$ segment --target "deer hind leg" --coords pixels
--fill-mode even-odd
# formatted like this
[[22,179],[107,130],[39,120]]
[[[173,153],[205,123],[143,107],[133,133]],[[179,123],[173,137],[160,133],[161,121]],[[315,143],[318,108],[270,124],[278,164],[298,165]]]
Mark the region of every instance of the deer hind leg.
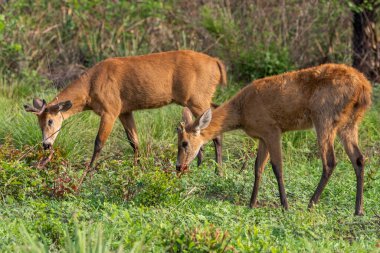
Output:
[[139,144],[136,126],[135,123],[132,112],[128,112],[120,115],[119,118],[123,126],[127,136],[129,142],[133,150],[134,154],[134,163],[136,166],[139,162]]
[[308,208],[312,208],[314,204],[318,203],[319,199],[333,172],[336,166],[336,160],[334,152],[334,142],[336,134],[336,129],[332,126],[320,127],[316,123],[316,127],[319,145],[322,162],[323,169],[321,178],[319,183],[314,193],[309,202]]
[[250,207],[252,208],[257,206],[257,199],[259,186],[261,181],[261,177],[266,163],[267,162],[269,157],[269,153],[265,143],[261,140],[260,139],[257,153],[257,157],[255,163],[255,178],[252,195],[251,194]]
[[356,176],[357,182],[356,202],[355,211],[355,215],[364,215],[363,206],[363,198],[364,176],[364,157],[361,152],[358,146],[358,131],[357,126],[358,125],[355,124],[346,126],[338,131],[338,134],[342,143],[343,143],[345,151],[349,157],[350,160],[354,168]]
[[284,185],[283,174],[282,164],[281,149],[281,134],[280,130],[273,130],[270,136],[264,139],[266,145],[268,149],[270,156],[270,160],[272,167],[274,173],[277,180],[280,196],[281,204],[286,211],[288,209],[288,205],[287,198]]
[[113,116],[109,114],[105,114],[101,116],[101,118],[100,125],[97,136],[95,140],[95,143],[93,155],[90,164],[90,168],[93,168],[94,163],[98,157],[108,137],[112,130],[116,117]]
[[223,176],[222,163],[222,135],[220,135],[213,139],[213,141],[215,148],[215,160],[217,164],[217,166],[215,170],[215,173],[219,175],[219,176]]

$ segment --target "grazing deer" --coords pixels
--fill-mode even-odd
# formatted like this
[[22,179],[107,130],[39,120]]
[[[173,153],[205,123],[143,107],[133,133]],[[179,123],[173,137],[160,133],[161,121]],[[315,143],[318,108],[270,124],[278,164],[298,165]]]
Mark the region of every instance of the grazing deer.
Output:
[[[138,138],[132,112],[136,110],[160,107],[174,102],[190,109],[194,116],[200,116],[203,111],[210,107],[212,98],[218,84],[226,85],[226,74],[225,67],[220,60],[201,53],[187,50],[118,58],[109,58],[97,64],[76,80],[69,85],[48,104],[42,99],[33,99],[33,106],[25,105],[26,111],[35,113],[38,117],[39,124],[43,135],[43,147],[47,149],[51,148],[61,128],[63,120],[79,112],[86,110],[92,110],[101,117],[99,130],[95,142],[95,146],[90,165],[92,167],[110,133],[117,118],[119,118],[126,132],[129,141],[134,151],[134,160],[136,164],[138,157]],[[216,159],[219,164],[221,163],[221,137],[215,137]]]
[[326,64],[320,66],[287,73],[257,80],[244,88],[237,94],[212,112],[208,110],[193,122],[188,110],[184,109],[183,118],[185,122],[178,127],[178,145],[177,168],[185,169],[194,158],[201,146],[211,139],[227,131],[238,129],[243,129],[250,137],[259,138],[259,143],[255,167],[255,178],[250,207],[257,207],[257,198],[261,175],[270,154],[272,168],[277,180],[282,206],[288,210],[288,205],[283,180],[281,150],[281,136],[284,131],[307,129],[315,126],[322,161],[323,173],[317,188],[309,203],[309,208],[317,203],[336,165],[334,150],[334,140],[337,133],[340,138],[355,170],[357,181],[356,206],[355,215],[363,215],[363,193],[364,159],[358,147],[358,125],[365,112],[370,105],[372,89],[370,84],[360,72],[348,66],[335,64]]

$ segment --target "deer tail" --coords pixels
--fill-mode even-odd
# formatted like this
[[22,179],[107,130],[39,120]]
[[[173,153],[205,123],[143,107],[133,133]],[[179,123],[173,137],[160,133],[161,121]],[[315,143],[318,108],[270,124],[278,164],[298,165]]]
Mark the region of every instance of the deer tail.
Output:
[[368,80],[364,78],[363,78],[361,87],[359,88],[356,101],[353,107],[353,112],[351,120],[355,122],[360,122],[363,117],[365,112],[371,106],[372,100],[371,102],[372,92],[372,87]]
[[365,84],[364,82],[359,92],[358,99],[356,105],[356,107],[359,107],[364,109],[368,109],[371,105],[372,101],[371,96],[372,98],[372,87],[370,83],[366,80]]
[[227,78],[226,69],[224,64],[221,60],[217,59],[216,60],[220,73],[220,83],[222,86],[226,86],[227,84]]

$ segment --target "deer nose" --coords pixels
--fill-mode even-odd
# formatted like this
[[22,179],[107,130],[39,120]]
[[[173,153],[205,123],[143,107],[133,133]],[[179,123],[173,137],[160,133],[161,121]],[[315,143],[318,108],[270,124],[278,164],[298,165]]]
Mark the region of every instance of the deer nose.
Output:
[[181,171],[181,167],[183,166],[180,165],[176,165],[176,169],[179,173]]
[[43,143],[43,146],[44,150],[50,149],[51,145],[50,143]]

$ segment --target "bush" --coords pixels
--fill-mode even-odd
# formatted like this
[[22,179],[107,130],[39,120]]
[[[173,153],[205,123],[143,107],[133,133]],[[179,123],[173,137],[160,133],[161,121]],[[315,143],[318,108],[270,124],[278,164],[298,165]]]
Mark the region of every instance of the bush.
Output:
[[232,60],[234,68],[233,71],[235,77],[246,82],[265,77],[283,73],[288,71],[294,69],[294,65],[289,56],[288,49],[286,48],[282,48],[272,43],[267,49],[264,45],[259,45],[255,48],[250,49],[246,51],[244,49],[237,58]]

